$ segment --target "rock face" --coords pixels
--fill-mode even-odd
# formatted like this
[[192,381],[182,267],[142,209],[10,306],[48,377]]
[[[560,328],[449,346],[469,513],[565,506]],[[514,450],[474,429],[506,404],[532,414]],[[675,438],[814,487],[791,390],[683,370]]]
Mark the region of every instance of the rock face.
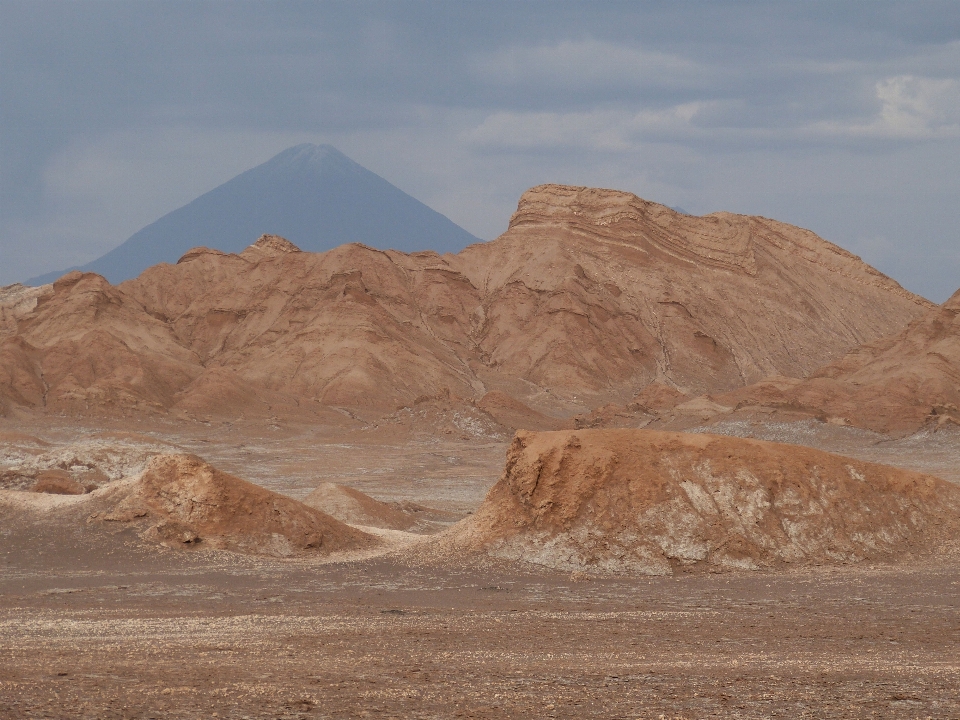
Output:
[[220,471],[198,457],[190,455],[158,455],[151,460],[139,478],[105,491],[106,497],[96,499],[110,508],[91,518],[104,522],[135,522],[149,524],[144,537],[175,547],[204,546],[262,555],[285,556],[306,552],[328,553],[372,547],[377,543],[372,537],[337,520],[323,512]]
[[279,255],[295,252],[301,252],[300,248],[295,245],[285,238],[275,235],[264,234],[259,237],[257,241],[243,251],[249,257],[254,258]]
[[0,288],[0,337],[16,334],[18,321],[34,310],[41,297],[50,293],[52,289],[50,285],[45,285],[38,287],[28,287],[18,283],[10,286]]
[[30,489],[33,492],[53,494],[72,495],[77,495],[84,494],[86,488],[68,473],[61,470],[50,470],[41,473],[34,484]]
[[771,375],[802,377],[859,345],[899,331],[930,306],[845,251],[804,230],[761,218],[724,214],[693,218],[622,192],[550,185],[525,192],[508,231],[494,242],[473,245],[456,255],[381,251],[353,243],[321,254],[302,252],[282,238],[262,239],[239,255],[194,247],[175,265],[160,264],[116,287],[94,274],[69,273],[38,297],[34,307],[0,329],[0,403],[74,412],[126,411],[255,412],[285,404],[301,408],[336,406],[392,411],[424,397],[487,398],[492,413],[518,417],[539,413],[562,418],[612,402],[627,404],[654,381],[659,391],[642,402],[672,402],[702,394],[734,390]]
[[628,386],[636,392],[655,379],[693,395],[718,387],[734,388],[773,374],[802,377],[842,351],[899,330],[929,305],[850,254],[810,232],[772,220],[721,213],[700,217],[684,215],[627,193],[547,184],[525,192],[506,234],[487,246],[470,246],[460,256],[473,285],[487,291],[485,336],[480,342],[499,369],[541,384],[581,388],[581,393]]
[[508,454],[505,470],[476,515],[448,531],[441,542],[460,551],[478,550],[493,555],[562,569],[607,573],[669,574],[678,571],[717,571],[784,566],[841,564],[927,552],[960,538],[960,488],[934,477],[854,460],[806,448],[738,438],[633,430],[588,430],[517,434]]
[[857,348],[842,358],[818,370],[805,380],[787,379],[772,379],[717,398],[719,402],[729,405],[761,405],[769,407],[784,406],[881,432],[894,433],[912,432],[925,425],[960,424],[960,290],[942,305],[932,308],[900,333]]
[[5,398],[12,404],[67,409],[84,409],[92,406],[158,410],[170,407],[177,392],[201,373],[196,354],[180,343],[170,325],[151,315],[127,294],[97,275],[73,271],[52,285],[52,292],[41,296],[33,311],[21,317],[16,332],[0,338],[0,399]]

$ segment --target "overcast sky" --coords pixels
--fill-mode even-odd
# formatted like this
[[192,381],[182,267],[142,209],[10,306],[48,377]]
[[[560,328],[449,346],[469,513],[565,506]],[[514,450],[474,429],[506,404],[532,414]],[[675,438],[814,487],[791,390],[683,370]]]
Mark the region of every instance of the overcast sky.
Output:
[[556,182],[621,189],[698,214],[720,210],[765,215],[809,228],[859,255],[914,291],[940,303],[960,286],[960,2],[600,2],[118,2],[0,2],[0,285],[92,260],[162,215],[297,142],[329,143],[485,240],[503,232],[522,190],[539,183]]

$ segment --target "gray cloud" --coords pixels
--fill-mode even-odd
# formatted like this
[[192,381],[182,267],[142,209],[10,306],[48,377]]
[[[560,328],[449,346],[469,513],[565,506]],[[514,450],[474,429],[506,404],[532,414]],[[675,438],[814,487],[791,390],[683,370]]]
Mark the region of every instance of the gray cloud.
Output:
[[556,181],[617,187],[699,213],[722,209],[763,214],[803,225],[856,252],[916,291],[940,301],[960,285],[960,209],[955,201],[960,185],[960,12],[954,2],[607,2],[364,2],[14,2],[0,0],[0,252],[0,284],[96,257],[150,221],[297,141],[331,142],[363,164],[484,238],[502,231],[522,189],[541,182]]

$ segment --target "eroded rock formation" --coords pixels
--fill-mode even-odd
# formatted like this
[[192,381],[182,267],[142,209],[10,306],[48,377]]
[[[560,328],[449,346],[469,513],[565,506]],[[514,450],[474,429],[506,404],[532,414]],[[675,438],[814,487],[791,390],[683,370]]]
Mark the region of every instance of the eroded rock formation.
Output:
[[239,255],[195,247],[175,265],[160,264],[115,287],[96,275],[73,272],[4,312],[0,329],[0,403],[8,410],[19,405],[62,412],[188,412],[229,415],[332,406],[391,411],[427,396],[479,400],[493,390],[498,411],[517,413],[501,396],[517,400],[536,412],[563,418],[611,402],[626,404],[654,381],[676,398],[731,391],[772,375],[800,378],[858,346],[899,331],[930,305],[841,249],[804,230],[766,219],[721,213],[695,218],[623,192],[548,185],[526,191],[506,233],[495,241],[473,245],[456,255],[379,251],[354,243],[320,254],[302,252],[284,239],[266,235]]
[[93,515],[87,520],[108,523],[136,523],[148,526],[142,536],[175,547],[198,545],[261,555],[286,556],[307,552],[331,553],[338,551],[368,548],[378,544],[372,537],[351,527],[321,511],[223,472],[196,456],[163,454],[152,458],[141,476],[101,490],[95,502],[107,508]]
[[931,552],[960,538],[960,487],[935,477],[855,460],[803,447],[729,437],[636,430],[585,430],[518,434],[508,452],[505,471],[474,517],[450,529],[437,543],[459,553],[472,551],[566,570],[611,573],[669,574],[679,571],[719,571],[757,568],[853,563],[871,559],[889,559]]

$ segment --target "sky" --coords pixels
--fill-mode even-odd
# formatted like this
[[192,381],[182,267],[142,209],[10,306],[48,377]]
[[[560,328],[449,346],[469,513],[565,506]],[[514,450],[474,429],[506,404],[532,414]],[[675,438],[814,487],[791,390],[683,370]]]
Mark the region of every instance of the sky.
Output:
[[789,2],[496,2],[240,2],[0,0],[0,285],[93,260],[161,216],[297,142],[329,143],[484,240],[504,232],[521,192],[534,185],[551,182],[622,189],[698,215],[722,210],[770,217],[805,227],[863,258],[913,291],[940,303],[960,287],[960,2],[853,0]]

